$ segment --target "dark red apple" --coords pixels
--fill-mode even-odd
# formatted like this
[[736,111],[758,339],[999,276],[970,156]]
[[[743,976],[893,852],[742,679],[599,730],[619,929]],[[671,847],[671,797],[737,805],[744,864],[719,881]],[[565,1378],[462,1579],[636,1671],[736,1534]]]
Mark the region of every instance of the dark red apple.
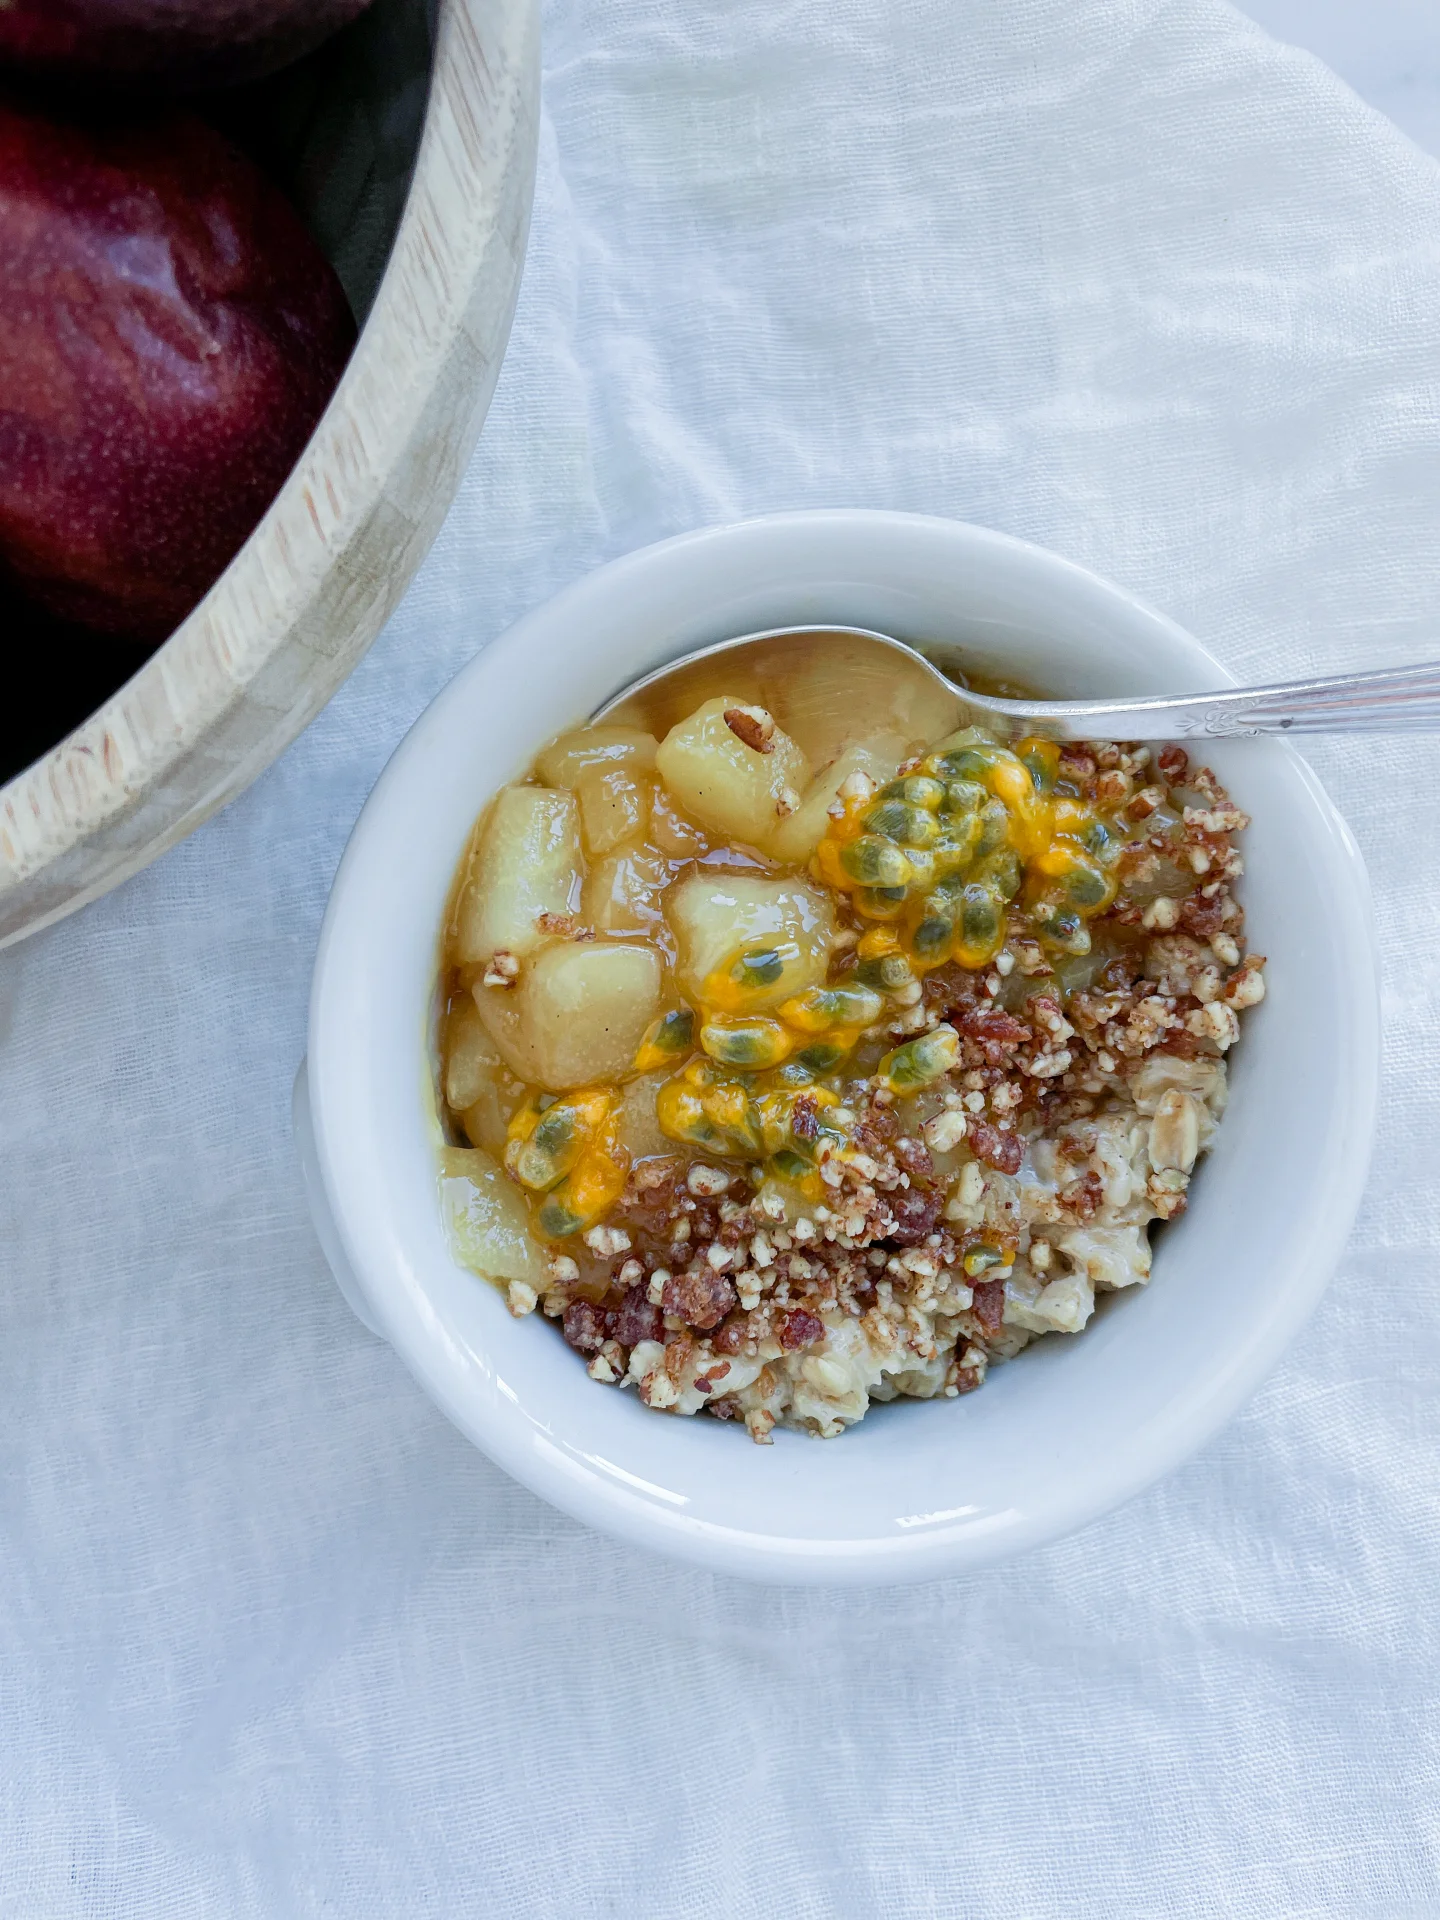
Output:
[[106,125],[65,124],[0,104],[0,569],[50,612],[112,634],[152,641],[162,639],[203,595],[260,519],[318,421],[354,343],[354,326],[338,279],[291,207],[250,161],[198,119],[184,114]]
[[0,0],[0,66],[30,74],[120,87],[137,82],[187,88],[225,84],[260,76],[296,59],[363,12],[371,0]]

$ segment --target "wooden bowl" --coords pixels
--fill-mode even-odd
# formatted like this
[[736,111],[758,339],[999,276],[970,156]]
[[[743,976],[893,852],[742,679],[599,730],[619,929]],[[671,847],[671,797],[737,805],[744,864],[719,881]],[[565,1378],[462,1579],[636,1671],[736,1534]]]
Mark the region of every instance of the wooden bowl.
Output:
[[[252,120],[253,146],[295,133],[295,190],[364,323],[356,351],[309,445],[259,526],[199,606],[123,687],[57,746],[0,789],[0,947],[42,928],[121,883],[246,788],[317,713],[374,640],[428,548],[458,487],[496,383],[518,291],[533,193],[539,100],[539,0],[378,0],[375,9],[300,74],[234,95],[221,116]],[[419,135],[411,175],[406,119]]]

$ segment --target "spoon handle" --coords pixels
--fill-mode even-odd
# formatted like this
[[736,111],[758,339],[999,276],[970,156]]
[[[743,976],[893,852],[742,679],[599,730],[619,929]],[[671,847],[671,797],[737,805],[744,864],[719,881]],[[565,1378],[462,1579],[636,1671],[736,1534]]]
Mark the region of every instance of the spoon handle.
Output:
[[1170,696],[1131,701],[1033,702],[964,695],[979,708],[1027,725],[1039,735],[1057,739],[1127,739],[1150,740],[1196,736],[1327,733],[1391,733],[1440,731],[1440,664],[1294,681],[1255,688],[1228,688],[1198,695]]

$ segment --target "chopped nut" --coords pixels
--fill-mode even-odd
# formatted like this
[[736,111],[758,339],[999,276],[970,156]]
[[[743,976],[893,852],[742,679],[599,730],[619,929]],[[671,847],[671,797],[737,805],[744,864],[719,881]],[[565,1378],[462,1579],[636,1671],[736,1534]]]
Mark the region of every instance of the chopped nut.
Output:
[[986,1335],[993,1338],[999,1332],[1003,1319],[1005,1300],[1005,1284],[1003,1280],[976,1283],[973,1287],[973,1311]]
[[632,1285],[628,1289],[616,1315],[614,1336],[621,1348],[633,1348],[641,1343],[661,1339],[663,1331],[663,1317],[658,1304],[651,1301],[644,1285]]
[[1224,904],[1219,897],[1220,881],[1211,881],[1201,888],[1197,895],[1185,901],[1180,908],[1180,922],[1187,932],[1199,939],[1209,941],[1218,931],[1223,921]]
[[783,786],[776,796],[774,805],[777,816],[786,818],[794,814],[801,804],[801,796],[793,787]]
[[583,1236],[584,1244],[600,1258],[612,1258],[629,1250],[631,1246],[629,1234],[623,1229],[600,1225],[587,1230]]
[[1073,1056],[1068,1049],[1061,1048],[1057,1050],[1052,1049],[1038,1052],[1022,1064],[1027,1074],[1033,1078],[1040,1079],[1054,1078],[1066,1072],[1072,1064]]
[[1218,967],[1206,967],[1199,970],[1194,976],[1191,982],[1191,989],[1197,999],[1203,1004],[1220,997],[1221,989],[1221,980]]
[[896,1191],[890,1196],[889,1205],[895,1221],[888,1237],[897,1244],[906,1247],[918,1246],[925,1241],[935,1228],[941,1212],[944,1197],[939,1190],[930,1187],[913,1186]]
[[606,1337],[605,1314],[592,1302],[579,1300],[572,1302],[566,1307],[563,1318],[563,1333],[568,1344],[582,1352],[598,1352]]
[[1250,824],[1248,815],[1234,807],[1193,808],[1186,806],[1183,816],[1185,825],[1203,832],[1216,833],[1226,833],[1243,830]]
[[1101,773],[1096,783],[1096,800],[1099,805],[1106,808],[1117,808],[1131,795],[1132,783],[1128,775],[1117,768]]
[[805,1309],[795,1309],[780,1315],[778,1327],[778,1336],[782,1349],[792,1351],[815,1344],[824,1337],[825,1328],[819,1317]]
[[696,1197],[713,1197],[727,1192],[732,1184],[731,1175],[723,1169],[697,1162],[689,1168],[686,1178],[686,1185],[689,1192]]
[[1187,1017],[1185,1024],[1188,1031],[1200,1038],[1212,1041],[1224,1052],[1239,1038],[1238,1018],[1233,1010],[1222,1001],[1218,1000],[1201,1007]]
[[510,1312],[517,1317],[523,1317],[535,1311],[538,1301],[538,1295],[535,1289],[525,1281],[511,1280],[507,1290],[507,1302]]
[[646,1376],[640,1383],[639,1390],[642,1399],[650,1408],[663,1411],[676,1404],[680,1397],[678,1388],[665,1371],[658,1369]]
[[737,706],[725,709],[723,716],[726,726],[746,746],[758,753],[769,754],[773,751],[775,727],[774,719],[764,708],[757,706]]
[[988,1367],[988,1357],[981,1348],[970,1343],[955,1361],[953,1387],[955,1393],[960,1394],[975,1390],[983,1383]]
[[558,1253],[551,1253],[546,1264],[547,1277],[555,1284],[563,1284],[575,1281],[579,1276],[579,1267],[572,1257]]
[[938,1152],[948,1152],[963,1141],[966,1131],[966,1122],[963,1113],[947,1108],[924,1124],[922,1131],[929,1147]]
[[1247,955],[1242,970],[1227,983],[1222,996],[1224,1002],[1229,1008],[1242,1009],[1256,1005],[1264,999],[1266,990],[1262,972],[1263,958]]
[[506,950],[499,950],[492,957],[483,975],[483,984],[490,988],[505,989],[513,987],[518,979],[520,970],[520,962],[516,955]]
[[729,1277],[708,1268],[699,1268],[673,1277],[665,1286],[663,1304],[666,1312],[677,1316],[685,1325],[704,1331],[719,1325],[736,1303],[736,1290]]
[[837,790],[837,798],[841,803],[864,802],[871,798],[876,790],[876,784],[870,776],[861,771],[855,771],[846,777]]
[[1023,1144],[1016,1134],[992,1126],[988,1123],[973,1119],[968,1124],[968,1138],[971,1149],[979,1160],[1001,1172],[1012,1174],[1018,1171],[1024,1158]]
[[1158,896],[1150,901],[1142,911],[1141,923],[1147,930],[1166,931],[1174,929],[1180,922],[1180,904],[1177,900],[1164,896]]
[[1075,1030],[1065,1019],[1058,1003],[1051,996],[1035,996],[1030,1003],[1030,1017],[1048,1033],[1054,1041],[1061,1042],[1072,1036]]

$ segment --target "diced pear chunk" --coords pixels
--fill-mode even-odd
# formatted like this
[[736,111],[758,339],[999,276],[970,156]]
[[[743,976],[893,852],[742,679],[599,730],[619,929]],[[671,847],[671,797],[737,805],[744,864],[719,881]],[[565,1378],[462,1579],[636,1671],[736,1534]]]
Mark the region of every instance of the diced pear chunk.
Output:
[[530,970],[523,989],[524,1017],[532,1039],[540,1084],[556,1090],[621,1079],[631,1070],[637,1048],[657,1010],[662,986],[662,961],[653,948],[609,942],[559,944],[541,954]]
[[[758,963],[743,981],[737,977],[734,1011],[760,1012],[826,980],[834,921],[830,898],[799,880],[703,871],[679,883],[667,896],[666,915],[678,943],[680,984],[691,998],[700,998],[708,977],[740,956],[754,956]],[[764,964],[764,957],[773,953],[780,964]]]
[[555,1092],[619,1079],[630,1071],[640,1042],[658,1006],[662,982],[661,956],[649,947],[601,941],[556,941],[536,954],[523,968],[518,985],[510,989],[476,986],[475,999],[482,1019],[506,1063],[520,1078]]
[[444,1051],[445,1064],[444,1087],[446,1101],[454,1112],[461,1112],[481,1098],[501,1060],[471,996],[462,994],[450,1008],[445,1022]]
[[671,877],[670,867],[651,848],[641,845],[600,858],[591,866],[582,894],[582,916],[585,924],[598,932],[616,934],[653,934],[662,921],[661,896]]
[[544,1283],[544,1266],[540,1250],[530,1232],[528,1210],[520,1191],[488,1154],[477,1149],[444,1149],[441,1156],[442,1207],[449,1241],[455,1258],[468,1269],[498,1282],[523,1281],[538,1289]]
[[522,957],[534,951],[547,936],[539,923],[542,913],[566,914],[571,908],[581,871],[578,808],[573,794],[532,786],[513,786],[502,789],[496,797],[456,907],[454,955],[460,964],[475,964],[503,951]]
[[648,820],[651,782],[647,779],[636,779],[626,767],[601,765],[582,772],[577,779],[574,790],[578,801],[586,851],[593,856],[604,855],[642,832]]
[[804,865],[817,848],[829,825],[828,807],[834,802],[840,786],[852,773],[863,773],[873,780],[877,788],[889,782],[907,752],[908,742],[897,736],[851,745],[816,775],[805,792],[799,809],[787,818],[779,820],[765,849],[777,860],[790,865]]
[[[759,712],[738,697],[721,696],[704,703],[694,714],[671,729],[657,751],[656,766],[663,783],[680,807],[707,830],[765,848],[790,802],[802,795],[810,780],[809,765],[799,747],[771,720],[747,725],[749,717]],[[740,716],[738,732],[726,721],[726,712]],[[762,741],[762,745],[747,744],[746,733]]]
[[507,1123],[522,1093],[521,1085],[505,1065],[472,997],[464,995],[451,1007],[446,1023],[444,1088],[446,1100],[473,1145],[499,1155],[505,1146]]
[[516,1090],[507,1097],[500,1079],[491,1082],[479,1099],[459,1115],[462,1132],[472,1145],[501,1159],[508,1139],[508,1122],[511,1114],[519,1103],[522,1090],[508,1070],[502,1066],[496,1071]]
[[622,768],[632,777],[651,773],[655,765],[657,743],[651,734],[640,728],[617,724],[602,724],[562,734],[537,756],[536,768],[541,778],[551,787],[574,788],[586,772],[599,768]]
[[704,837],[699,828],[685,818],[663,786],[655,785],[651,799],[649,839],[660,852],[671,858],[688,859],[701,854],[705,845]]
[[477,983],[472,990],[478,1013],[506,1067],[522,1081],[533,1082],[537,1079],[536,1065],[528,1028],[522,1018],[522,991],[520,987],[500,988]]

